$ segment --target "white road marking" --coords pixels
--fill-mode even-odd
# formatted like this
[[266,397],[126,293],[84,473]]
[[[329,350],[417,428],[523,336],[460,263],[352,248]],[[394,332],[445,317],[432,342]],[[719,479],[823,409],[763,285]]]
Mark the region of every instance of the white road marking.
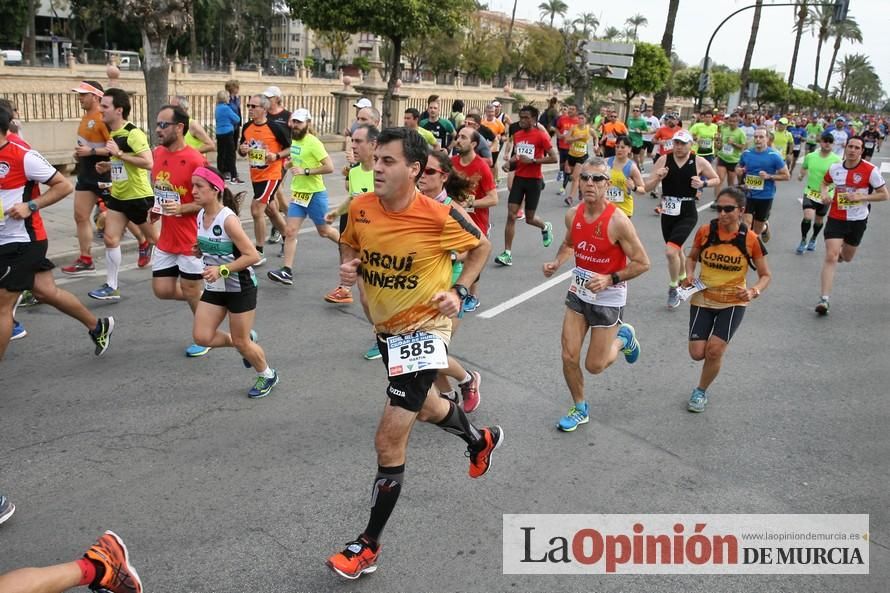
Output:
[[697,212],[702,212],[710,207],[710,205],[714,203],[713,199],[712,201],[709,202],[697,208]]
[[[890,162],[882,162],[880,170],[882,174],[886,174],[890,173]],[[880,159],[883,161],[885,159]]]
[[572,274],[571,270],[550,279],[545,282],[514,297],[494,307],[485,310],[477,315],[479,317],[489,319],[526,301],[556,285],[560,284],[569,279]]

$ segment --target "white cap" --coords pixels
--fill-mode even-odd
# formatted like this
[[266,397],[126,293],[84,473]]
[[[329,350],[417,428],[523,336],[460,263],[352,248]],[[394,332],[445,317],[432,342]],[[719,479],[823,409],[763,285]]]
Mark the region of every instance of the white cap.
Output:
[[356,101],[353,106],[360,109],[365,108],[369,108],[373,106],[372,102],[368,99],[363,97]]
[[680,130],[676,132],[672,138],[673,141],[679,141],[687,144],[692,143],[693,139],[691,135],[688,131],[684,129],[680,129]]
[[262,93],[262,95],[268,98],[281,97],[282,93],[279,87],[275,86],[268,86]]
[[491,102],[491,105],[497,107],[497,106],[501,106],[501,104],[499,101],[495,100]]
[[301,122],[305,122],[311,119],[311,115],[308,109],[301,108],[294,111],[291,116],[290,120],[296,120]]

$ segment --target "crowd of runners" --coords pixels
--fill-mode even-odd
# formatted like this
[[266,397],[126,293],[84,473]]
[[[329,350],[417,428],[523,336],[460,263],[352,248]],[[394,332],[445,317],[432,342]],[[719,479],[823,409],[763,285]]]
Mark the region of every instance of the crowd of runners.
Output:
[[[505,441],[505,429],[470,418],[480,408],[482,375],[451,356],[456,329],[479,307],[485,282],[505,282],[481,277],[487,263],[509,268],[518,221],[539,230],[544,250],[561,236],[552,253],[541,252],[543,276],[550,277],[570,261],[561,344],[564,376],[572,403],[556,429],[570,433],[589,421],[590,406],[585,397],[584,370],[595,376],[621,357],[636,364],[642,353],[635,328],[625,318],[629,283],[654,267],[633,224],[633,216],[654,211],[660,217],[665,259],[667,309],[689,301],[688,352],[703,368],[685,407],[691,412],[703,413],[726,350],[749,305],[767,289],[772,278],[765,245],[770,239],[770,215],[778,186],[795,174],[807,181],[801,199],[800,241],[786,247],[800,255],[816,250],[819,232],[824,236],[824,259],[815,314],[828,315],[836,265],[852,261],[864,234],[872,202],[890,198],[878,168],[869,162],[887,134],[887,121],[872,117],[701,112],[685,123],[676,112],[656,116],[649,107],[634,107],[623,122],[610,107],[589,115],[553,100],[541,111],[531,105],[520,106],[514,122],[495,100],[480,113],[455,100],[448,115],[438,97],[431,96],[424,114],[407,108],[400,127],[381,128],[380,113],[367,98],[355,102],[355,121],[345,130],[347,165],[339,172],[312,125],[313,113],[301,106],[288,112],[276,86],[246,98],[247,117],[242,123],[237,84],[219,96],[217,110],[239,105],[215,140],[190,116],[183,96],[162,107],[151,125],[155,149],[145,131],[129,121],[131,107],[128,93],[86,80],[76,88],[84,113],[74,145],[79,165],[75,184],[59,173],[21,136],[14,105],[0,102],[0,359],[12,341],[28,333],[14,318],[18,303],[46,303],[85,326],[98,357],[109,350],[116,318],[96,318],[78,297],[56,285],[40,212],[74,192],[74,222],[81,255],[60,272],[73,277],[97,274],[90,247],[98,216],[105,249],[106,281],[87,296],[104,301],[120,301],[121,238],[128,231],[139,241],[139,267],[151,265],[154,296],[185,302],[193,317],[189,358],[231,346],[256,375],[246,394],[253,399],[269,396],[279,380],[253,330],[260,284],[255,269],[267,264],[266,247],[281,242],[283,265],[264,274],[270,282],[293,286],[299,231],[307,217],[330,246],[331,292],[318,297],[334,305],[352,304],[356,291],[369,326],[367,358],[383,360],[388,400],[376,433],[377,466],[367,526],[326,564],[349,580],[376,571],[382,533],[403,488],[408,438],[416,420],[433,424],[461,439],[469,457],[469,478],[480,478],[490,470],[494,453]],[[79,584],[112,591],[141,592],[141,583],[121,538],[109,531],[77,561],[52,567],[22,569],[0,576],[0,592],[63,591]],[[545,192],[543,165],[558,164],[556,191],[566,206],[562,232],[537,213]],[[494,249],[492,208],[506,210],[502,248]],[[344,203],[330,204],[327,187],[342,182],[349,193]],[[231,151],[247,161],[249,186],[239,180]],[[0,524],[12,516],[15,505],[0,495]],[[238,209],[250,207],[253,236],[242,227]],[[716,216],[700,224],[699,213],[709,201]],[[507,207],[498,204],[498,184],[507,183]],[[205,154],[219,148],[219,168],[208,165]]]

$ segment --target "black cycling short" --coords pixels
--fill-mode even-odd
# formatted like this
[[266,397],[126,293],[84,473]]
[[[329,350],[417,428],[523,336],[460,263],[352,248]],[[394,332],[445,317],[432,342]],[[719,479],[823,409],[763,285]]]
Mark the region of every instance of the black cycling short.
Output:
[[663,239],[666,244],[674,244],[680,249],[696,227],[698,220],[698,214],[695,200],[688,200],[681,203],[680,215],[674,216],[662,214],[660,218]]
[[[428,369],[421,371],[390,377],[386,392],[392,406],[397,406],[412,412],[420,412],[438,373],[437,369]],[[386,340],[392,334],[377,334],[377,340],[383,363],[388,373],[388,352]]]
[[75,188],[75,191],[85,191],[90,192],[106,201],[110,195],[110,187],[101,188],[96,180],[82,180],[78,178]]
[[569,157],[569,148],[564,149],[560,148],[558,149],[559,161],[559,166],[560,170],[564,170],[564,165],[567,161]]
[[744,316],[746,307],[739,305],[721,309],[716,309],[691,305],[690,310],[689,333],[689,341],[704,341],[713,335],[728,343],[738,328]]
[[645,150],[647,154],[651,154],[654,148],[654,145],[652,141],[643,140],[642,150],[643,149]]
[[792,155],[795,157],[799,157],[801,151],[801,147],[799,146],[795,147],[794,147],[792,151]]
[[121,200],[109,195],[108,197],[104,199],[108,209],[124,214],[128,220],[138,225],[145,223],[148,219],[148,214],[150,210],[154,205],[154,197],[137,198],[135,199]]
[[19,292],[32,289],[36,273],[52,269],[53,265],[46,257],[48,242],[44,240],[32,242],[17,242],[0,245],[0,288],[10,292]]
[[802,208],[804,210],[811,209],[815,210],[815,215],[819,217],[824,217],[828,212],[830,205],[820,202],[816,202],[807,197],[803,197]]
[[240,292],[223,292],[204,290],[201,297],[201,301],[213,305],[225,308],[231,313],[237,314],[255,310],[257,301],[257,289],[252,287]]
[[641,153],[644,147],[642,145],[640,146],[632,146],[631,150],[632,154],[637,155]]
[[570,166],[572,168],[577,165],[582,165],[588,160],[589,156],[585,154],[584,156],[577,157],[570,155],[567,156],[567,162]]
[[523,201],[525,202],[525,210],[534,212],[537,208],[543,187],[543,180],[539,178],[533,178],[521,177],[515,176],[513,181],[508,198],[508,203],[522,205]]
[[762,199],[752,198],[748,197],[746,204],[746,212],[752,215],[754,220],[760,222],[766,222],[769,218],[774,199]]
[[840,220],[828,217],[824,230],[824,235],[825,239],[842,239],[845,244],[855,247],[859,246],[866,230],[867,220]]
[[728,171],[734,172],[736,167],[737,163],[728,163],[718,156],[717,159],[717,166],[725,168]]

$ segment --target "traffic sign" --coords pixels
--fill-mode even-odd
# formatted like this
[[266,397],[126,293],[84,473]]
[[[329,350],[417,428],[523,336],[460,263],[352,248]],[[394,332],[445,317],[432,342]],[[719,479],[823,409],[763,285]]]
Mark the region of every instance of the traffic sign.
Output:
[[624,67],[629,67],[633,65],[634,58],[633,55],[624,55],[600,53],[588,52],[586,56],[588,64],[599,65],[604,65]]
[[588,52],[598,52],[625,55],[634,55],[635,51],[635,44],[631,43],[618,43],[603,41],[585,41],[583,44],[583,49]]
[[597,77],[621,80],[626,80],[629,71],[625,68],[606,66],[587,65],[590,73],[590,74]]

